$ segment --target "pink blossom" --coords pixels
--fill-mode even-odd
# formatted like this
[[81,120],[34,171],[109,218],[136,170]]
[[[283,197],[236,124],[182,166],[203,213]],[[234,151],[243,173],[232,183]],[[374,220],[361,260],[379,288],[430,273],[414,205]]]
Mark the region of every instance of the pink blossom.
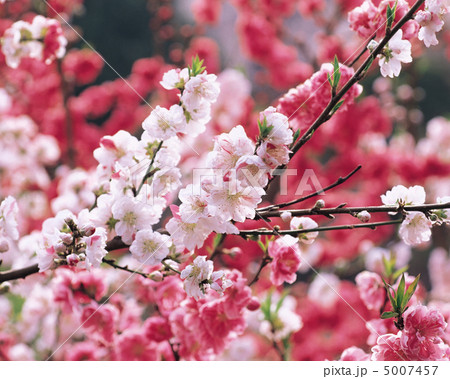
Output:
[[[318,227],[318,225],[315,221],[308,217],[293,217],[290,221],[290,228],[294,230],[303,229],[313,229]],[[305,244],[312,244],[318,236],[319,232],[309,232],[305,233],[301,233],[298,237],[299,241]]]
[[81,314],[81,320],[83,328],[94,337],[100,341],[111,343],[115,337],[116,325],[119,315],[118,310],[113,306],[109,304],[103,304],[99,305],[95,304],[91,304],[84,307]]
[[431,237],[431,232],[432,222],[421,212],[408,212],[406,216],[399,229],[399,235],[407,245],[417,245],[421,243],[429,241]]
[[285,282],[292,283],[297,279],[296,273],[299,268],[301,262],[300,257],[301,254],[298,245],[297,239],[289,236],[285,236],[275,240],[275,241],[269,243],[268,251],[269,255],[272,259],[272,262],[270,263],[271,271],[270,279],[274,285],[279,286]]
[[5,31],[4,38],[2,45],[2,51],[5,56],[7,65],[13,68],[18,67],[22,58],[28,57],[43,61],[49,65],[54,59],[63,57],[65,53],[67,41],[63,34],[60,24],[57,20],[51,19],[38,15],[33,20],[31,24],[24,21],[18,21]]
[[391,334],[386,334],[379,336],[377,340],[377,344],[372,348],[372,352],[371,361],[405,361],[409,359],[401,347],[400,337],[402,336],[400,331],[397,335]]
[[366,353],[361,349],[357,347],[353,346],[344,350],[341,356],[340,361],[369,361],[370,359],[370,354]]
[[171,244],[170,238],[157,232],[154,232],[150,229],[142,229],[136,233],[135,238],[130,247],[130,251],[134,258],[141,262],[149,265],[153,265],[158,263],[169,254],[169,248]]
[[145,334],[148,340],[157,342],[168,341],[173,335],[171,331],[170,325],[167,319],[159,316],[155,316],[147,319],[144,325],[145,330]]
[[447,325],[441,313],[436,309],[420,305],[416,305],[409,308],[404,315],[405,325],[401,337],[401,345],[411,359],[416,360],[442,360],[445,356],[448,360],[445,347],[442,343],[442,338],[444,335],[444,331]]
[[0,241],[4,238],[9,238],[16,241],[19,237],[18,224],[18,219],[17,221],[19,211],[18,206],[16,200],[11,196],[9,196],[3,200],[0,205]]
[[208,154],[208,166],[214,168],[228,170],[234,168],[240,157],[247,155],[252,155],[254,151],[254,144],[247,136],[244,129],[240,124],[232,129],[229,133],[224,133],[216,137],[213,151]]
[[118,356],[118,360],[127,361],[150,361],[157,360],[158,356],[156,346],[152,343],[144,336],[140,330],[125,330],[118,338],[116,346],[116,352]]
[[167,109],[157,106],[144,121],[142,125],[143,129],[153,137],[164,140],[177,135],[177,133],[181,133],[185,132],[186,126],[186,119],[182,107],[176,104]]
[[401,63],[408,63],[412,62],[411,51],[411,44],[408,40],[402,40],[403,34],[402,30],[399,30],[389,41],[385,47],[383,51],[383,55],[379,59],[379,65],[381,69],[381,73],[384,77],[388,76],[392,78],[395,76],[399,76],[401,69]]
[[372,272],[367,271],[363,271],[356,276],[355,280],[358,287],[361,299],[364,303],[368,309],[375,310],[380,310],[384,304],[386,293],[381,277],[377,274]]

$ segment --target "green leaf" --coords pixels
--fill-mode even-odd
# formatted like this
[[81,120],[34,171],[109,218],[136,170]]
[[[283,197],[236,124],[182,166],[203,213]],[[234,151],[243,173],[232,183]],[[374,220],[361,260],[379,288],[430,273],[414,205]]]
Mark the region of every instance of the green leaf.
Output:
[[420,279],[420,274],[419,274],[408,288],[405,293],[404,297],[401,304],[401,308],[403,309],[408,303],[415,291],[417,287],[418,283]]
[[344,102],[344,100],[342,100],[338,102],[333,108],[331,112],[331,116],[332,115],[337,112],[337,110],[341,107]]
[[333,66],[333,83],[332,87],[336,89],[337,89],[341,76],[339,62],[337,56],[335,55]]
[[329,73],[327,73],[327,79],[331,87],[333,87],[333,81]]
[[395,281],[397,280],[400,275],[407,271],[409,267],[408,268],[408,265],[397,270],[393,273],[392,274],[392,280]]
[[300,130],[296,130],[293,136],[293,142],[295,142],[298,138],[300,134]]
[[395,290],[392,289],[392,287],[385,282],[384,278],[383,277],[382,280],[384,284],[390,301],[393,309],[396,310],[397,310],[397,305],[396,301],[392,295],[391,293],[391,289],[394,292],[394,296],[396,296]]
[[398,305],[402,305],[405,291],[405,277],[403,273],[397,290],[396,297],[396,302]]
[[207,67],[203,67],[203,64],[204,60],[200,60],[197,54],[193,59],[192,61],[192,65],[188,67],[189,76],[192,77],[194,77],[202,73],[206,68]]
[[266,251],[266,247],[263,242],[259,239],[257,242],[260,247],[264,253]]
[[390,312],[383,312],[383,314],[381,316],[382,319],[386,319],[396,317],[400,316],[399,315],[397,312],[393,312],[389,311]]
[[215,238],[214,236],[213,245],[213,249],[216,249],[220,244],[222,240],[222,234],[216,234]]
[[261,304],[261,310],[264,316],[265,320],[271,321],[271,301],[272,295],[270,292],[267,297]]
[[286,290],[287,291],[283,291],[283,292],[280,299],[279,300],[276,305],[275,313],[277,314],[282,305],[284,300],[287,296],[289,292]]
[[390,30],[395,19],[395,17],[397,5],[397,0],[392,9],[389,4],[386,11],[387,12],[386,15],[387,19],[386,30]]

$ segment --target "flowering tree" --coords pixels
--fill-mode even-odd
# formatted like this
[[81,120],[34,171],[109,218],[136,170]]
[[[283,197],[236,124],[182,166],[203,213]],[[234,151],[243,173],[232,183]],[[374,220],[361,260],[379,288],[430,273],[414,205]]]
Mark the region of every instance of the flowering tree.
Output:
[[[0,360],[210,360],[214,359],[373,360],[449,360],[450,320],[448,237],[450,198],[450,122],[440,115],[431,119],[424,130],[413,60],[426,59],[424,47],[437,46],[450,5],[449,0],[341,0],[225,1],[195,0],[192,4],[193,24],[180,25],[168,0],[149,7],[155,39],[167,47],[183,36],[187,46],[174,45],[168,53],[135,60],[129,76],[123,78],[74,26],[84,1],[44,0],[5,0],[1,2],[0,135]],[[236,27],[246,73],[221,65],[218,44],[205,34],[205,27],[221,29],[221,13],[237,13]],[[105,65],[120,77],[110,82],[97,79]],[[304,24],[317,35],[314,47],[300,34]]]

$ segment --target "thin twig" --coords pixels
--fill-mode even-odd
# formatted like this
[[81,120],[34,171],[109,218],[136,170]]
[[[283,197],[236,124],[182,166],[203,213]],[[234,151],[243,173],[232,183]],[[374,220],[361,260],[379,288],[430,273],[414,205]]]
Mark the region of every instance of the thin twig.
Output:
[[[356,214],[363,211],[366,211],[370,213],[399,213],[413,211],[422,212],[426,214],[432,210],[449,209],[450,207],[450,202],[440,203],[416,205],[394,206],[379,206],[345,207],[324,208],[320,209],[315,208],[309,209],[296,209],[288,210],[292,216],[323,215],[327,216],[335,214]],[[265,218],[276,217],[280,217],[282,212],[278,210],[267,211],[259,211],[260,216]]]
[[339,177],[335,182],[328,186],[322,189],[310,194],[295,200],[279,204],[272,205],[265,207],[257,209],[256,212],[259,212],[265,214],[264,212],[274,209],[278,209],[302,202],[316,196],[320,195],[326,191],[338,186],[348,180],[352,176],[363,166],[359,165],[350,173],[344,177]]
[[385,36],[382,40],[366,59],[355,73],[334,97],[332,98],[327,106],[315,121],[292,148],[291,159],[297,152],[312,136],[319,127],[331,117],[331,112],[337,104],[350,89],[351,87],[362,79],[366,70],[370,67],[374,60],[382,51],[389,41],[404,24],[411,19],[414,14],[424,2],[426,0],[418,0],[395,26],[391,30],[387,32]]
[[157,154],[161,148],[163,143],[163,141],[160,141],[155,151],[154,151],[152,159],[140,184],[136,192],[136,196],[138,195],[142,188],[145,182],[152,174],[152,170],[151,170]]
[[[35,264],[19,269],[0,272],[0,283],[7,281],[26,278],[26,277],[39,272],[38,264]],[[129,247],[122,241],[120,237],[115,237],[108,242],[105,248],[108,252],[109,251],[117,250]]]
[[284,230],[270,230],[266,228],[257,229],[249,230],[241,230],[240,233],[241,236],[247,236],[270,235],[286,235],[297,236],[301,234],[313,232],[329,231],[336,230],[347,230],[363,228],[367,228],[374,229],[379,226],[398,224],[404,220],[400,219],[399,220],[395,220],[379,222],[359,224],[343,225],[335,226],[321,227],[306,229]]
[[135,274],[141,275],[143,277],[148,279],[150,277],[146,273],[128,268],[128,266],[122,266],[118,265],[114,259],[103,258],[102,261],[103,263],[107,264],[116,269],[117,269],[129,272]]

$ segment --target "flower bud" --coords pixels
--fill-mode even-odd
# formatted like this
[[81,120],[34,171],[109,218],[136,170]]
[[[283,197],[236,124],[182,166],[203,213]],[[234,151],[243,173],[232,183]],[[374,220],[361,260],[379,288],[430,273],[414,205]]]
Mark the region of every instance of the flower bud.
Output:
[[357,218],[362,222],[366,223],[370,221],[371,217],[370,213],[364,210],[365,211],[362,211],[357,214]]
[[73,239],[72,235],[69,233],[60,233],[59,238],[60,236],[60,238],[64,244],[69,245],[72,243]]
[[323,208],[325,207],[325,203],[324,200],[320,199],[321,200],[318,200],[315,204],[314,208],[319,209]]
[[88,237],[93,235],[95,233],[96,229],[94,225],[90,223],[88,224],[86,224],[81,227],[80,230],[81,235],[86,236]]
[[281,211],[280,218],[285,222],[289,222],[292,218],[292,213],[288,211],[283,211],[282,213]]
[[57,253],[62,253],[66,251],[67,250],[67,246],[62,242],[57,243],[54,247],[55,249],[56,254]]
[[247,309],[251,311],[254,311],[260,308],[260,302],[258,298],[256,297],[252,297],[248,305],[247,304]]
[[162,273],[159,271],[153,271],[152,273],[148,274],[148,278],[156,282],[160,282],[163,281],[164,277]]
[[76,254],[71,254],[66,257],[68,265],[71,266],[76,266],[80,261],[80,257]]
[[377,41],[373,40],[371,40],[367,46],[368,50],[371,52],[379,45]]
[[8,251],[9,249],[9,245],[7,240],[5,239],[1,240],[0,241],[0,253],[4,253]]

